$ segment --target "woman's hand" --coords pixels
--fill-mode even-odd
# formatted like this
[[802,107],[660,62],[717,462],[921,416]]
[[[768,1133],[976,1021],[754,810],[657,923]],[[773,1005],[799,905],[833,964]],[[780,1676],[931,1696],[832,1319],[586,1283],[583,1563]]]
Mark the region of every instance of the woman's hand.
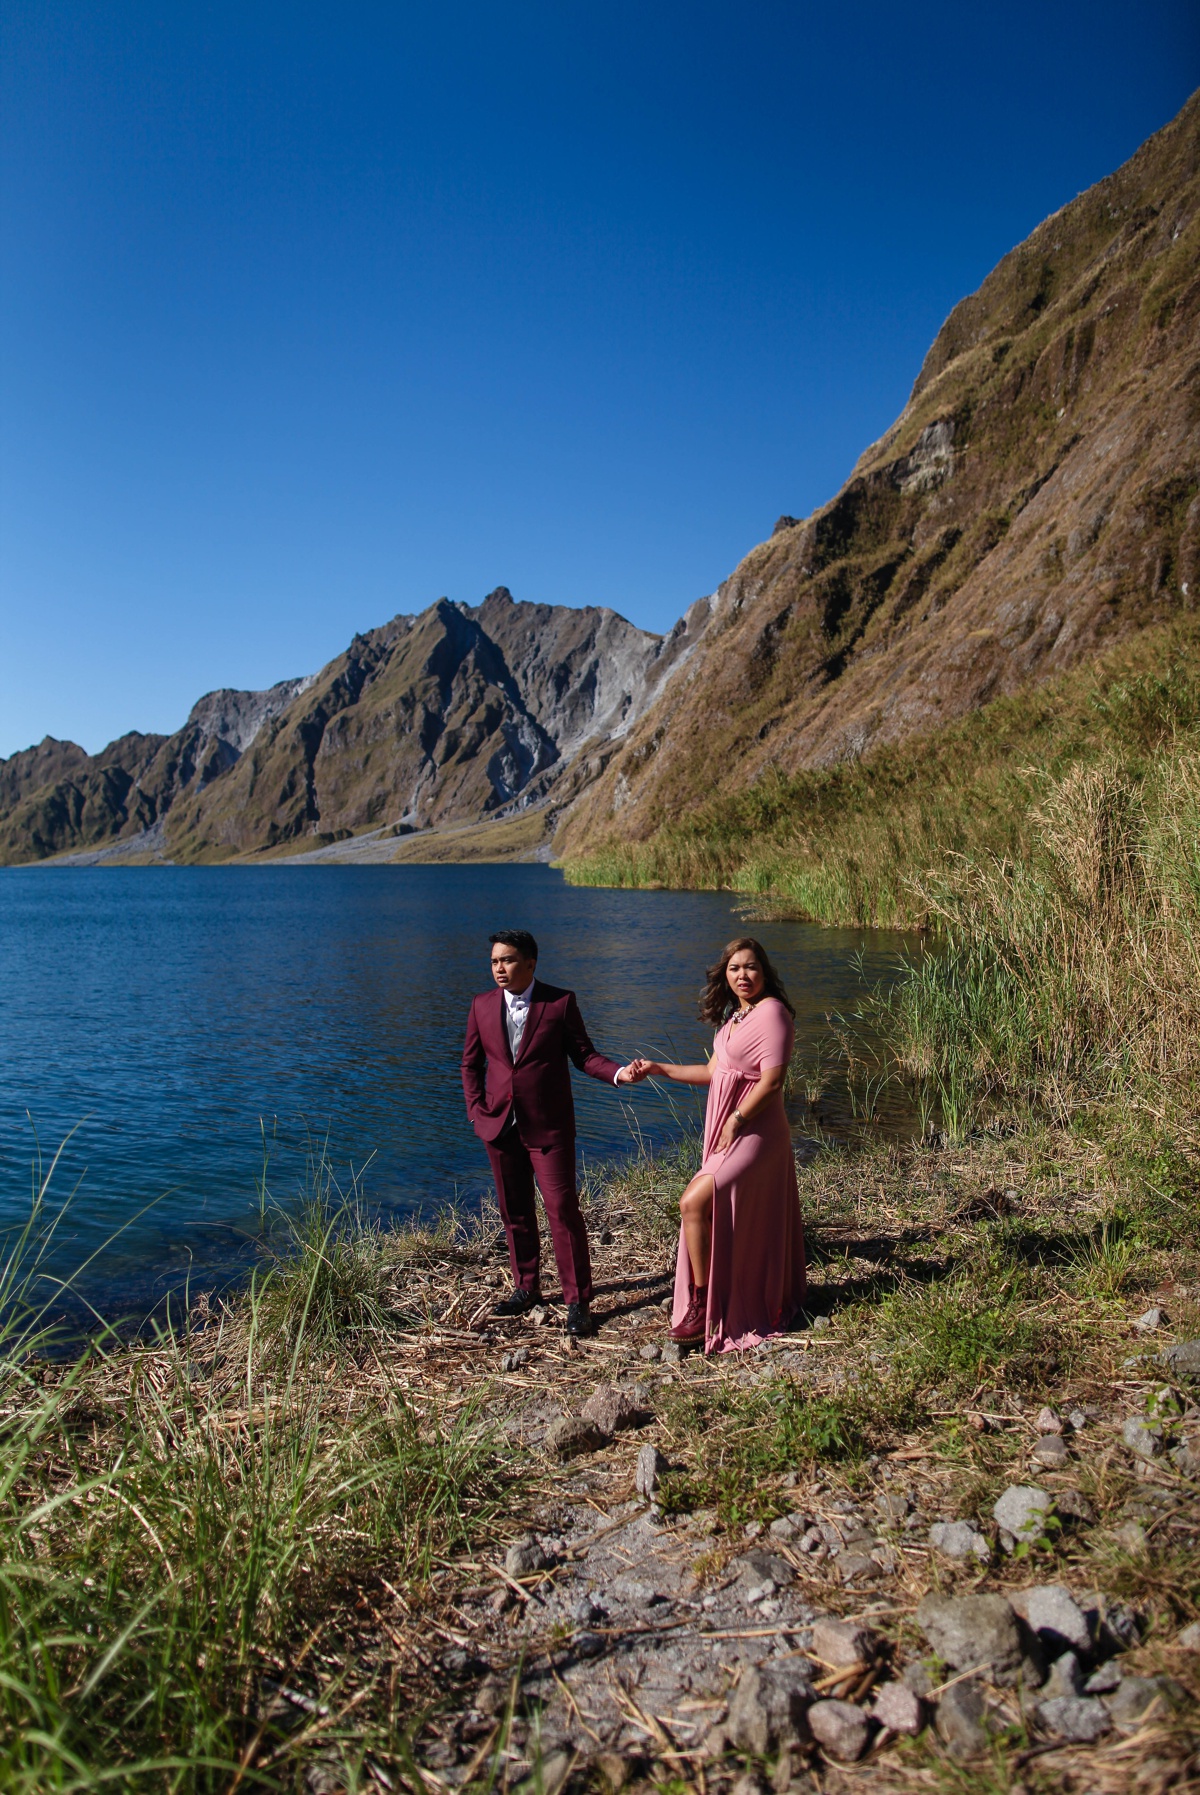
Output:
[[715,1148],[716,1152],[723,1154],[730,1149],[738,1137],[742,1126],[742,1118],[739,1111],[734,1110],[726,1120],[718,1137]]
[[629,1082],[640,1082],[647,1077],[663,1076],[663,1069],[658,1063],[642,1058],[636,1058],[631,1061],[626,1069],[629,1075]]

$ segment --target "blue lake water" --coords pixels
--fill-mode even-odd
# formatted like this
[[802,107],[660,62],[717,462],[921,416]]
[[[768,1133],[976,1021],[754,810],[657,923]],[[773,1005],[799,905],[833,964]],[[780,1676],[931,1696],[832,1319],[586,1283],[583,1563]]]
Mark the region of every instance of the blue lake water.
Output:
[[[487,936],[497,926],[526,926],[540,939],[539,974],[576,991],[594,1042],[611,1057],[700,1058],[712,1037],[695,1016],[704,966],[742,925],[728,896],[571,888],[548,866],[426,867],[272,867],[251,868],[13,869],[0,870],[0,1229],[26,1217],[39,1151],[45,1163],[72,1129],[51,1186],[56,1201],[71,1197],[55,1246],[57,1268],[71,1270],[96,1254],[81,1285],[105,1312],[143,1313],[186,1278],[209,1285],[246,1266],[259,1238],[264,1136],[270,1153],[265,1181],[275,1204],[297,1201],[313,1144],[323,1142],[343,1188],[357,1175],[366,1200],[387,1215],[431,1211],[451,1200],[474,1201],[488,1188],[486,1159],[465,1118],[458,1068],[469,998],[490,985]],[[777,959],[798,1011],[798,1040],[815,1055],[828,1012],[854,1006],[867,980],[889,977],[906,943],[900,937],[767,922],[753,927]],[[643,1087],[627,1093],[575,1076],[581,1154],[594,1163],[668,1136],[699,1115],[695,1096]],[[843,1094],[832,1089],[817,1114],[834,1135],[853,1127]],[[812,1127],[812,1115],[797,1104],[795,1125]]]

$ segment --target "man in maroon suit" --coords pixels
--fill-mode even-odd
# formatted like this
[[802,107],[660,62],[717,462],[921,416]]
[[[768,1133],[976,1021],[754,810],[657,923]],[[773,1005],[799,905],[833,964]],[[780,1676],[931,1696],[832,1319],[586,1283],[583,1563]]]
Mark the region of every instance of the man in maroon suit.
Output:
[[538,1226],[534,1182],[542,1193],[567,1310],[566,1331],[576,1336],[590,1333],[591,1270],[587,1236],[576,1188],[575,1122],[569,1065],[612,1085],[637,1082],[630,1070],[598,1053],[589,1038],[574,994],[536,980],[537,943],[526,930],[510,930],[491,935],[491,969],[497,988],[472,1000],[461,1069],[468,1116],[489,1155],[506,1232],[515,1289],[494,1311],[501,1316],[520,1316],[540,1302]]

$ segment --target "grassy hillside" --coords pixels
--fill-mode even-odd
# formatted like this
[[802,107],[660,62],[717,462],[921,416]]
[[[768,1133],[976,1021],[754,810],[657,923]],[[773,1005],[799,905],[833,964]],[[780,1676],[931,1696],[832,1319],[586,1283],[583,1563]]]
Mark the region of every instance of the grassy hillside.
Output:
[[869,758],[787,776],[771,771],[739,792],[720,792],[664,826],[648,841],[611,840],[590,855],[565,859],[564,870],[572,883],[732,889],[760,898],[778,913],[835,924],[909,928],[929,921],[931,887],[963,854],[1021,856],[1031,841],[1035,811],[1054,782],[1074,766],[1110,759],[1136,780],[1165,745],[1185,739],[1200,723],[1200,628],[1191,618],[1141,635],[1093,665],[1016,696],[999,698],[941,731],[880,750]]

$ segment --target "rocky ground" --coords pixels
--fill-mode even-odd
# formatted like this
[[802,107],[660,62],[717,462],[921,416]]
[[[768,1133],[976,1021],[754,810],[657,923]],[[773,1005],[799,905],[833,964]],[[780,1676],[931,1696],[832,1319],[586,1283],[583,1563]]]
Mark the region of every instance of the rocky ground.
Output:
[[[1196,1694],[1200,1691],[1200,1311],[1194,1264],[1178,1250],[1114,1249],[1108,1190],[1085,1153],[986,1140],[967,1151],[914,1149],[823,1161],[803,1173],[815,1260],[810,1314],[803,1329],[756,1352],[709,1360],[664,1346],[670,1268],[669,1207],[646,1168],[593,1204],[600,1330],[580,1346],[566,1340],[554,1304],[521,1322],[493,1322],[489,1307],[508,1281],[493,1241],[431,1256],[406,1288],[426,1283],[428,1320],[379,1370],[442,1415],[481,1401],[524,1473],[508,1536],[471,1560],[442,1563],[419,1604],[384,1583],[369,1599],[421,1710],[409,1779],[431,1787],[641,1785],[848,1787],[1152,1791],[1198,1787]],[[1037,1266],[964,1358],[954,1320],[974,1314],[961,1273],[990,1251],[996,1281],[1010,1277],[996,1246]]]

